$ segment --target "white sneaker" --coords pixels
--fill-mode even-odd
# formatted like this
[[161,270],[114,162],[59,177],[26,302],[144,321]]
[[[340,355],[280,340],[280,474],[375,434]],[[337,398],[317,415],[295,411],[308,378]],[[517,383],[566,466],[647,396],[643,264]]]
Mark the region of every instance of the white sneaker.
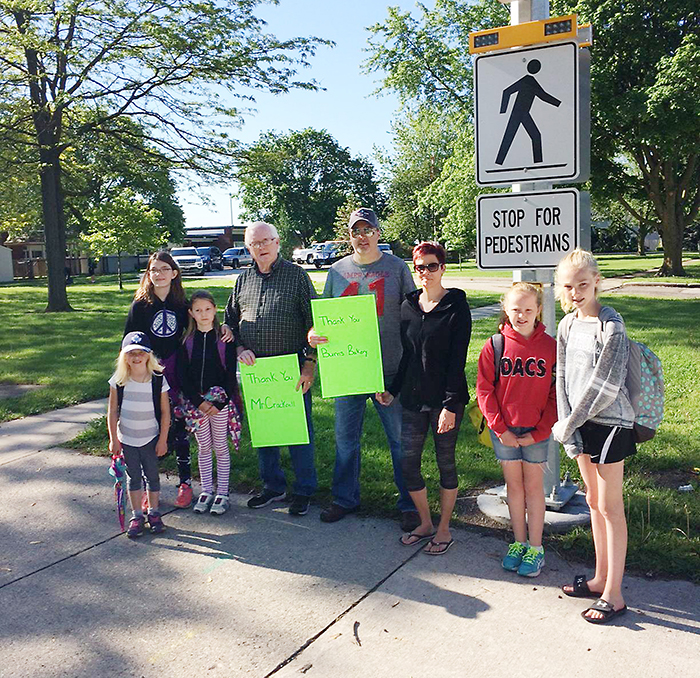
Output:
[[206,492],[202,492],[194,506],[193,511],[196,513],[200,514],[208,512],[214,501],[214,495],[210,493]]
[[226,512],[230,504],[228,495],[217,494],[215,497],[210,509],[210,513],[214,515],[220,515]]

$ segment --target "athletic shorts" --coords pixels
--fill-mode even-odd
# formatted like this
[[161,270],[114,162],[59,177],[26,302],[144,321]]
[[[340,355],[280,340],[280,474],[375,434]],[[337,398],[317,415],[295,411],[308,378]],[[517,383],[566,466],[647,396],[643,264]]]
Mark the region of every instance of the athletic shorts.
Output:
[[607,464],[619,462],[637,452],[633,429],[627,429],[616,426],[612,427],[588,421],[579,428],[583,443],[583,453],[589,455],[592,463],[599,464]]
[[[521,461],[536,464],[547,462],[549,439],[527,446],[513,447],[509,447],[501,443],[496,433],[489,429],[490,435],[497,460],[502,462],[509,461]],[[509,430],[517,436],[523,435],[534,430],[534,427],[509,427]]]

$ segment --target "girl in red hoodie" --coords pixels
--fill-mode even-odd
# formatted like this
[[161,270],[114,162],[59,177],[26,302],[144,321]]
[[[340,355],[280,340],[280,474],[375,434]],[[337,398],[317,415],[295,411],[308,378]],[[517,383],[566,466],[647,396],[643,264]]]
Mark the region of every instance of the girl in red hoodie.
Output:
[[507,487],[507,498],[515,540],[510,546],[502,564],[505,569],[529,577],[538,576],[544,563],[542,543],[545,509],[543,485],[543,465],[546,461],[551,429],[557,419],[555,383],[556,340],[545,333],[545,326],[536,319],[541,311],[541,288],[530,283],[520,282],[514,284],[501,300],[502,355],[497,371],[494,361],[494,340],[489,338],[481,352],[478,364],[477,389],[478,404],[486,419],[497,458],[501,463]]

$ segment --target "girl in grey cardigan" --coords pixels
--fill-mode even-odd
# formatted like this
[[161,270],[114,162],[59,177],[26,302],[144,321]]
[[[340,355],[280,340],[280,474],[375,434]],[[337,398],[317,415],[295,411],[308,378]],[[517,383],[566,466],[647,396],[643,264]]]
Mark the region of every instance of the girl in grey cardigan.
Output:
[[596,557],[595,575],[589,579],[582,575],[576,577],[572,585],[561,587],[565,594],[574,597],[592,597],[598,600],[581,614],[587,622],[602,624],[627,611],[621,588],[627,548],[627,531],[622,490],[624,459],[636,452],[633,432],[634,412],[624,385],[627,369],[629,346],[623,320],[613,309],[601,305],[597,297],[600,275],[596,261],[590,252],[576,249],[558,264],[556,276],[557,291],[563,310],[572,312],[560,322],[558,330],[557,365],[557,406],[559,419],[552,429],[553,437],[563,444],[568,455],[576,459],[586,487],[586,498],[589,506]]

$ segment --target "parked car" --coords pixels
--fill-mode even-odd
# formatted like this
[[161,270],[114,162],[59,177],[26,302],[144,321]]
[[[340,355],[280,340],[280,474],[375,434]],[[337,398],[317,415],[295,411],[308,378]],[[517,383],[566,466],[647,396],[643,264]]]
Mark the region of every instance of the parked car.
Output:
[[293,251],[292,257],[292,261],[299,264],[314,264],[315,252],[319,250],[323,247],[323,244],[315,243],[309,248],[298,248]]
[[200,247],[196,248],[198,254],[201,256],[204,263],[204,267],[205,271],[211,271],[214,269],[223,270],[222,254],[218,247],[211,246],[209,247]]
[[390,245],[386,243],[379,243],[378,246],[379,250],[388,254],[393,254],[393,252]]
[[182,274],[191,273],[197,275],[201,275],[205,268],[203,259],[198,253],[196,248],[192,247],[185,247],[181,248],[174,248],[169,252],[178,265]]
[[351,247],[349,242],[345,241],[328,241],[320,245],[314,252],[314,265],[319,269],[325,265],[331,265],[351,252]]
[[245,266],[252,265],[253,261],[252,257],[249,251],[246,247],[232,247],[224,251],[223,256],[223,265],[228,266],[235,269],[241,266]]

